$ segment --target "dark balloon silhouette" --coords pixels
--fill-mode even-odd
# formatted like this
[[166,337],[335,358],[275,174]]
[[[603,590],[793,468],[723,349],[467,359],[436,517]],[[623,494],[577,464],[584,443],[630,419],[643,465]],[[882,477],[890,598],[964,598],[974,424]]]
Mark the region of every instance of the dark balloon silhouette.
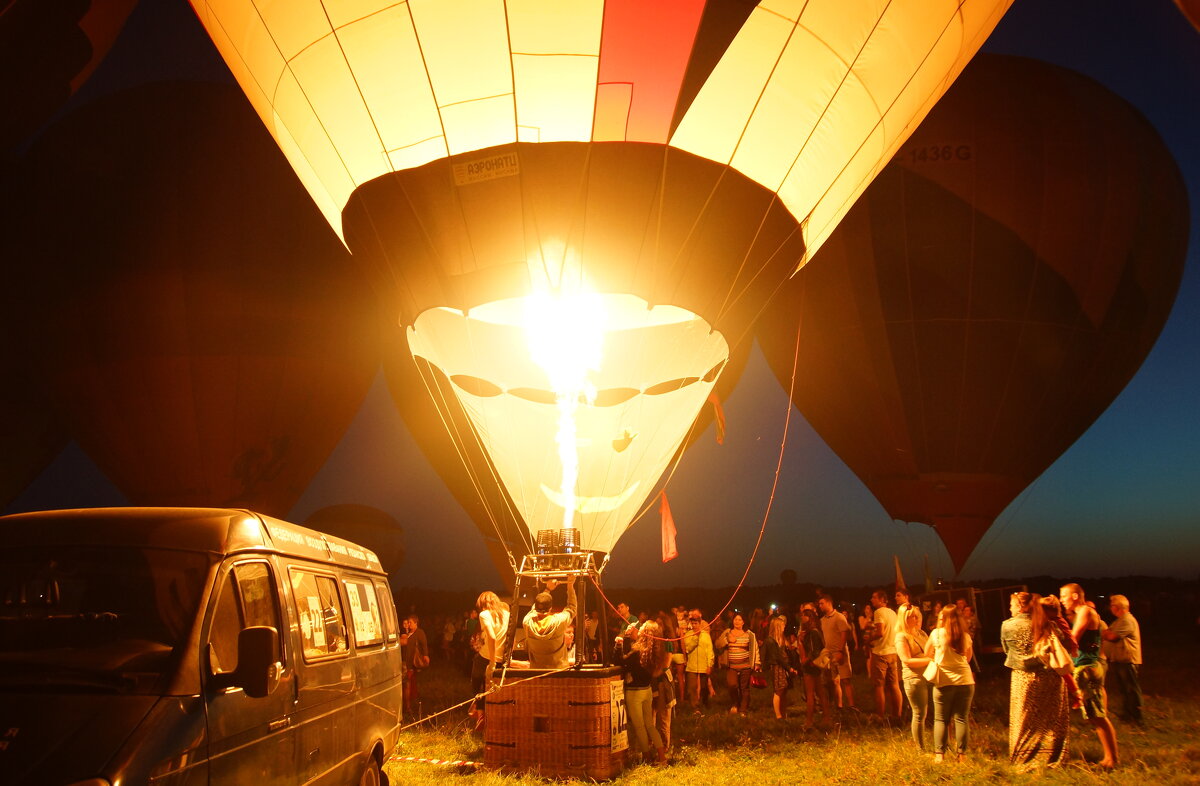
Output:
[[85,81],[106,54],[138,0],[1,0],[0,5],[0,111],[0,150],[11,149],[29,136],[55,113]]
[[982,55],[974,61],[859,201],[817,257],[791,281],[759,323],[758,338],[777,377],[787,386],[799,340],[794,401],[809,422],[873,493],[893,518],[934,525],[958,571],[1002,510],[1084,432],[1126,385],[1147,355],[1163,326],[1180,283],[1188,233],[1188,200],[1180,172],[1154,129],[1127,103],[1086,77],[1032,60]]
[[1176,3],[1180,10],[1197,30],[1200,31],[1200,0],[1175,0]]
[[170,82],[116,94],[80,110],[43,134],[24,160],[6,214],[11,223],[4,233],[5,258],[22,260],[10,283],[25,301],[10,316],[37,336],[36,377],[81,446],[134,505],[243,506],[284,517],[340,439],[361,404],[378,367],[377,323],[373,297],[252,112],[235,88]]
[[324,507],[314,512],[303,522],[304,526],[349,540],[373,551],[379,559],[384,571],[397,578],[405,558],[404,532],[401,525],[393,516],[377,508],[358,504],[340,504]]
[[8,332],[0,349],[0,366],[4,371],[6,382],[0,389],[0,433],[4,433],[4,449],[0,454],[0,509],[8,505],[48,466],[68,443],[67,433],[46,398],[24,383],[30,376],[28,363],[21,349],[15,346],[16,337]]

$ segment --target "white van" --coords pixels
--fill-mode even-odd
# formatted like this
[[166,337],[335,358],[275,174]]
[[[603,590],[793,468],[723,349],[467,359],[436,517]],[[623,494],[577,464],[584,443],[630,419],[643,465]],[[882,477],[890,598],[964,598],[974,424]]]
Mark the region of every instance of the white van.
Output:
[[381,766],[397,741],[400,720],[402,663],[396,612],[387,580],[374,553],[350,542],[248,511],[224,509],[114,508],[38,512],[0,517],[0,782],[9,786],[140,784],[377,784],[385,782]]

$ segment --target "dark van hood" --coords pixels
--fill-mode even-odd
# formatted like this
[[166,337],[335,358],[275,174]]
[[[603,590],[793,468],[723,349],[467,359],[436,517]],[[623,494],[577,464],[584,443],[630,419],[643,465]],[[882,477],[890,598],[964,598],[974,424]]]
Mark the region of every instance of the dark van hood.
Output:
[[103,768],[142,721],[159,698],[155,696],[33,692],[0,692],[0,784],[11,786],[66,784],[100,775]]

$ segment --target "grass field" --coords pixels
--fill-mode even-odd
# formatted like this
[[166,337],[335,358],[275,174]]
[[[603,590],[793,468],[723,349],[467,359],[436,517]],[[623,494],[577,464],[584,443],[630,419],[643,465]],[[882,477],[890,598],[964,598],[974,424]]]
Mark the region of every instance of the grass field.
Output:
[[[1092,764],[1100,758],[1099,744],[1089,725],[1073,716],[1068,760],[1056,770],[1027,774],[1016,773],[1007,764],[1008,671],[997,663],[986,662],[979,680],[972,715],[970,751],[966,762],[934,764],[929,753],[920,753],[909,738],[908,727],[890,728],[849,712],[838,726],[804,732],[803,706],[798,715],[780,721],[773,718],[768,690],[756,690],[748,716],[729,715],[724,691],[719,691],[707,712],[696,717],[685,708],[676,719],[670,765],[664,767],[638,766],[626,771],[614,781],[621,784],[737,783],[758,785],[827,782],[854,784],[905,783],[1200,784],[1200,682],[1192,677],[1198,653],[1194,643],[1167,650],[1155,649],[1156,660],[1143,668],[1142,682],[1146,695],[1146,723],[1140,728],[1116,721],[1122,766],[1111,774]],[[482,761],[483,739],[470,733],[464,708],[402,731],[397,756]],[[393,784],[530,784],[547,782],[534,774],[506,775],[481,769],[392,761],[384,767]],[[469,696],[468,678],[447,664],[436,663],[421,676],[421,711],[428,716]],[[860,707],[871,704],[866,679],[856,676],[856,694]]]

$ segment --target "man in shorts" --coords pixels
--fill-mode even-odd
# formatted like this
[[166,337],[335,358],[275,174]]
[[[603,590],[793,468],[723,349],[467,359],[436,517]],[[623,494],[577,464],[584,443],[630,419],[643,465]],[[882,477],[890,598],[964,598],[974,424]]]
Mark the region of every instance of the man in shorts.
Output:
[[900,686],[899,659],[895,646],[897,614],[888,607],[886,591],[878,590],[871,595],[874,628],[872,654],[869,667],[869,675],[873,686],[877,713],[884,721],[889,718],[888,708],[898,722],[903,713],[903,697]]
[[1077,583],[1067,583],[1060,588],[1060,599],[1079,650],[1074,659],[1074,676],[1082,697],[1082,709],[1085,717],[1095,729],[1103,751],[1103,757],[1099,764],[1108,769],[1116,768],[1118,761],[1116,732],[1107,715],[1107,699],[1104,686],[1105,668],[1100,656],[1101,620],[1095,609],[1088,606],[1083,589]]
[[821,653],[828,657],[830,664],[826,671],[826,679],[832,682],[836,705],[840,710],[843,706],[844,689],[846,693],[845,700],[847,705],[853,707],[853,694],[850,686],[851,670],[846,643],[851,629],[844,615],[834,609],[831,596],[822,594],[819,598],[818,603],[821,630],[825,646]]

